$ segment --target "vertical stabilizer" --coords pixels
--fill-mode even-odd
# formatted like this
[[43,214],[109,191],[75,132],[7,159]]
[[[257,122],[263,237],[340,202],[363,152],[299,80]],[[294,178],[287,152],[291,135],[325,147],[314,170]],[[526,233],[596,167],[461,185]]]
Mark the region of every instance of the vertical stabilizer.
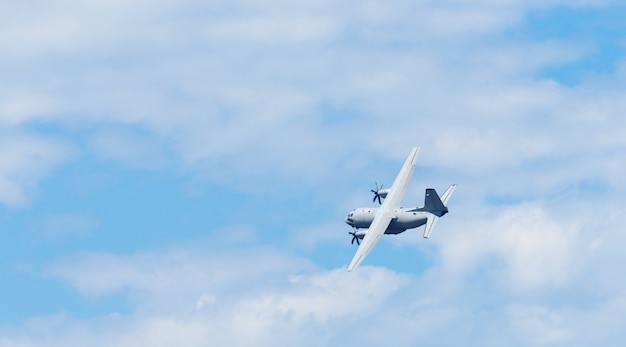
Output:
[[447,212],[447,208],[439,197],[435,189],[430,188],[425,190],[425,195],[424,210],[432,213],[438,215],[436,216],[441,216]]

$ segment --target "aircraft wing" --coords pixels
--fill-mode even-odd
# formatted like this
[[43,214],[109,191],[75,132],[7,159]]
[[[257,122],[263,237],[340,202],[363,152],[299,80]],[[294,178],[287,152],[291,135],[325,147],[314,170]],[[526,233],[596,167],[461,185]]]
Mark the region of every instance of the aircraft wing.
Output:
[[349,266],[347,271],[352,271],[357,268],[364,259],[371,251],[376,244],[380,239],[395,216],[395,211],[399,208],[403,197],[407,189],[415,167],[419,151],[419,147],[413,147],[406,160],[402,168],[396,178],[387,196],[378,210],[373,220]]

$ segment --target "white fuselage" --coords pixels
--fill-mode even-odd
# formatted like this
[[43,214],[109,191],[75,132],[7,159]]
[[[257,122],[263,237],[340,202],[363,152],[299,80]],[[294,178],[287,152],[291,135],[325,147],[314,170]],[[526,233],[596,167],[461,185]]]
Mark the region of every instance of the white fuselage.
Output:
[[[385,234],[398,234],[408,229],[415,228],[426,224],[428,212],[421,211],[417,211],[413,208],[409,209],[400,208],[400,209],[395,210],[395,215],[385,232]],[[349,213],[345,220],[347,224],[357,229],[365,228],[369,228],[377,212],[378,208],[357,208]],[[356,233],[357,236],[362,237],[365,235],[365,231]]]

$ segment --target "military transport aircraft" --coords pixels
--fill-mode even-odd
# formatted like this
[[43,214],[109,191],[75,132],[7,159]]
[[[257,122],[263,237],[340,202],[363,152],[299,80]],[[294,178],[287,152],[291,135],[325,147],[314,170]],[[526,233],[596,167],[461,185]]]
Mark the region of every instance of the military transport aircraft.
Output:
[[[347,270],[354,271],[369,253],[384,234],[398,234],[410,229],[426,224],[423,237],[428,239],[438,218],[448,213],[447,202],[457,185],[451,185],[440,198],[434,189],[426,189],[424,207],[402,208],[400,204],[407,189],[416,164],[419,148],[413,147],[392,186],[388,189],[383,189],[376,184],[376,191],[372,190],[374,194],[374,201],[379,200],[380,208],[359,208],[351,211],[344,221],[356,230],[349,233],[353,236],[352,243],[356,241],[359,246]],[[385,199],[381,204],[381,198]]]

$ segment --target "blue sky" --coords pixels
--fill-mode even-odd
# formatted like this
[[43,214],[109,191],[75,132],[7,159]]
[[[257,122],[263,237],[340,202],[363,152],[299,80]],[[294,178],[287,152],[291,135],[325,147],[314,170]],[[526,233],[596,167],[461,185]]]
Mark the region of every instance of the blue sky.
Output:
[[[620,323],[626,318],[626,284],[623,273],[626,215],[624,211],[626,156],[626,101],[626,6],[616,1],[347,1],[141,1],[90,1],[0,3],[0,280],[0,346],[250,346],[398,345],[553,346],[623,345],[626,336]],[[443,191],[451,182],[459,185],[450,202],[451,213],[440,221],[429,240],[421,239],[422,229],[383,239],[354,274],[345,270],[355,250],[343,220],[352,207],[370,206],[375,181],[390,186],[411,146],[421,146],[418,165],[403,204],[421,205],[425,187]]]

